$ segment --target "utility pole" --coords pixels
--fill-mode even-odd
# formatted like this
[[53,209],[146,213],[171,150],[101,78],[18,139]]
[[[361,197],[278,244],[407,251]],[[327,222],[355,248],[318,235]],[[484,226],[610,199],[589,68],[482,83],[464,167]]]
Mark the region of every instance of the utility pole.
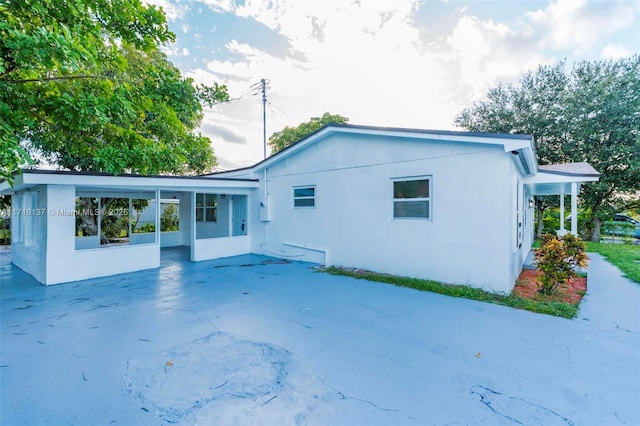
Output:
[[266,125],[266,102],[267,100],[266,95],[267,85],[267,81],[263,78],[261,81],[262,92],[263,122],[263,159],[266,159],[267,152]]

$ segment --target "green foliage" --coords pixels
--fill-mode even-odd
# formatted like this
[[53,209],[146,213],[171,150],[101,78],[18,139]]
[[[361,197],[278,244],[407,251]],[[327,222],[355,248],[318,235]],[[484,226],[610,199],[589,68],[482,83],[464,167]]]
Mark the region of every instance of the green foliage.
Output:
[[591,242],[586,242],[586,250],[589,252],[595,252],[600,254],[606,258],[611,263],[622,271],[626,277],[635,282],[640,284],[640,245],[622,244],[610,244]]
[[585,251],[585,243],[575,236],[571,234],[567,234],[561,238],[551,234],[547,233],[542,236],[540,247],[535,252],[535,257],[537,264],[537,268],[541,273],[538,279],[538,290],[541,294],[548,295],[553,294],[560,285],[577,276],[576,268],[586,266],[588,258]]
[[271,149],[272,155],[296,143],[323,127],[329,124],[344,124],[348,122],[348,118],[336,114],[334,115],[327,112],[320,117],[313,117],[308,121],[302,123],[296,127],[286,127],[281,131],[273,133],[269,138],[269,145]]
[[599,240],[600,221],[607,219],[617,210],[638,200],[640,196],[640,108],[640,55],[613,61],[580,62],[574,65],[571,71],[567,73],[563,62],[550,66],[541,66],[535,71],[525,74],[517,85],[503,84],[489,90],[486,99],[462,111],[454,120],[457,125],[468,130],[483,132],[523,133],[535,136],[539,164],[587,161],[601,173],[600,181],[583,185],[581,195],[582,204],[591,214],[592,240]]
[[[560,229],[560,209],[556,207],[550,207],[543,212],[543,232],[540,234],[547,233],[551,233],[553,234]],[[589,224],[590,212],[582,210],[578,212],[578,231],[581,236]],[[571,222],[568,218],[569,216],[569,212],[565,212],[565,229],[570,229]],[[548,199],[552,197],[544,197]]]
[[140,0],[26,0],[0,3],[0,178],[10,178],[19,167],[32,163],[31,154],[36,154],[49,162],[69,169],[106,171],[115,174],[126,172],[149,173],[199,173],[210,169],[215,163],[208,139],[194,132],[202,117],[200,100],[210,105],[228,99],[226,87],[217,85],[194,88],[190,79],[185,79],[159,50],[159,46],[174,39],[162,11],[154,6],[143,5]]
[[144,223],[146,224],[136,226],[132,231],[134,234],[141,233],[151,233],[155,232],[155,224],[153,223]]
[[337,267],[327,267],[319,270],[334,275],[339,275],[372,281],[386,283],[418,290],[432,292],[445,295],[498,304],[524,310],[567,318],[576,318],[578,311],[578,306],[569,303],[552,300],[531,300],[516,296],[492,293],[478,288],[462,285],[453,285],[440,283],[435,281],[376,273],[375,272]]
[[161,216],[161,231],[166,232],[179,231],[179,209],[177,205],[172,203],[168,203],[163,206],[164,207]]

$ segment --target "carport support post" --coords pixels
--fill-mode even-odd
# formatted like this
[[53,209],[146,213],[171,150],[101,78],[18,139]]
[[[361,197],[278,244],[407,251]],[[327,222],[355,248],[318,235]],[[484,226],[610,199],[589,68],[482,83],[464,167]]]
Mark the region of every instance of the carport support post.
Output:
[[577,227],[577,222],[578,218],[577,209],[577,182],[571,182],[571,234],[578,236]]
[[565,204],[564,206],[565,198],[564,191],[561,191],[560,198],[560,227],[561,235],[564,235],[565,231]]

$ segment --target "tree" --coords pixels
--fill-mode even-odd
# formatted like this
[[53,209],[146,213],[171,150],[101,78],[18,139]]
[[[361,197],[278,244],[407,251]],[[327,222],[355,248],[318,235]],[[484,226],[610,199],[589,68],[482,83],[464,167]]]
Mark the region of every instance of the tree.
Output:
[[33,155],[65,168],[111,172],[166,173],[203,172],[216,164],[208,139],[193,132],[202,118],[202,101],[209,105],[229,99],[225,86],[193,87],[191,79],[185,79],[158,49],[162,44],[173,41],[174,36],[168,29],[164,14],[154,6],[143,6],[140,0],[59,0],[39,1],[0,2],[0,178],[9,179],[20,166],[33,162]]
[[[581,196],[582,204],[590,214],[591,240],[599,241],[601,222],[610,218],[613,212],[638,197],[640,185],[640,55],[613,61],[578,62],[567,74],[564,61],[552,66],[543,66],[524,75],[518,85],[502,84],[489,90],[487,98],[462,111],[455,119],[455,124],[470,131],[532,134],[535,139],[539,164],[587,161],[601,173],[600,181],[583,185]],[[537,203],[540,220],[542,206],[548,203],[548,198],[538,197]]]
[[281,131],[273,133],[269,138],[269,145],[271,149],[272,155],[296,143],[323,127],[329,124],[344,124],[348,122],[348,118],[342,116],[337,114],[331,114],[327,112],[320,117],[313,117],[308,121],[302,123],[296,127],[286,127]]

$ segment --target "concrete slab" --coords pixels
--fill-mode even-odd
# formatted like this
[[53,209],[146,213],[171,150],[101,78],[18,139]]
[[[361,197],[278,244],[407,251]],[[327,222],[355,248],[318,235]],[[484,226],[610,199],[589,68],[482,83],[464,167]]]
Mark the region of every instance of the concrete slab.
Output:
[[[640,424],[640,333],[627,322],[596,320],[594,313],[590,319],[567,320],[499,306],[314,272],[307,263],[288,263],[253,255],[200,263],[185,262],[179,250],[164,258],[161,269],[44,288],[7,262],[8,254],[0,253],[0,346],[0,423],[5,424],[303,424],[428,424],[501,425],[524,424],[567,425],[594,424]],[[599,295],[595,286],[588,303],[595,305]],[[594,262],[590,276],[598,277],[599,260]],[[605,278],[614,273],[604,269]]]
[[596,253],[588,253],[589,257],[588,286],[587,293],[580,306],[579,317],[596,323],[600,326],[613,327],[630,331],[634,333],[640,333],[640,285],[624,277],[618,269],[606,261],[604,257]]

